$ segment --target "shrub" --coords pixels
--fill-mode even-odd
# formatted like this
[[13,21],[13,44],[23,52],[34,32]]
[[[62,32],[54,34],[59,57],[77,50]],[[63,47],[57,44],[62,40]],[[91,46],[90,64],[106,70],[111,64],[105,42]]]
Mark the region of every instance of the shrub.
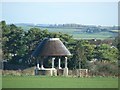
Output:
[[113,63],[107,62],[108,63],[100,62],[96,62],[91,64],[90,63],[89,68],[91,75],[95,75],[106,76],[118,76],[118,67],[117,63]]

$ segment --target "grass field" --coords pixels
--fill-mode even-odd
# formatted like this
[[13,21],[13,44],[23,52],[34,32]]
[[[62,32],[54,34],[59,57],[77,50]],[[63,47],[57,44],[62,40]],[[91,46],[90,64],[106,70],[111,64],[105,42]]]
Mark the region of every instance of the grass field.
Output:
[[107,32],[101,32],[97,33],[91,34],[86,33],[82,33],[76,34],[78,33],[70,34],[73,35],[73,38],[77,39],[81,39],[79,38],[84,39],[91,39],[95,38],[98,39],[102,39],[103,40],[104,39],[116,37],[111,33]]
[[115,33],[107,32],[91,33],[79,32],[79,33],[74,31],[78,30],[76,29],[70,28],[72,29],[64,28],[41,28],[42,30],[46,29],[50,32],[59,32],[66,33],[73,36],[73,38],[78,39],[93,39],[94,38],[99,39],[103,39],[112,38],[116,36],[116,34]]
[[[75,31],[79,29],[71,28],[48,28],[36,27],[41,29],[44,30],[46,29],[50,32],[59,32],[68,34],[73,36],[73,38],[78,39],[91,39],[95,38],[98,39],[102,39],[113,38],[118,35],[116,34],[118,33],[106,32],[92,33],[86,33],[80,32],[82,33],[78,32],[80,33],[76,32]],[[20,26],[25,30],[28,30],[33,27],[29,26]]]
[[3,81],[2,87],[5,88],[117,88],[118,86],[118,78],[106,77],[90,77],[86,78],[70,77],[61,77],[63,76],[59,77],[57,75],[57,77],[41,76],[3,76],[2,83]]
[[2,75],[0,73],[0,90],[2,89]]
[[115,33],[107,32],[91,33],[86,33],[80,32],[82,33],[78,32],[80,33],[74,31],[78,30],[76,29],[72,29],[74,28],[69,29],[61,28],[40,28],[44,30],[45,29],[46,29],[50,32],[59,32],[66,33],[73,36],[73,38],[78,39],[94,39],[92,38],[100,39],[104,39],[111,38],[112,36],[112,38],[116,36],[116,34]]

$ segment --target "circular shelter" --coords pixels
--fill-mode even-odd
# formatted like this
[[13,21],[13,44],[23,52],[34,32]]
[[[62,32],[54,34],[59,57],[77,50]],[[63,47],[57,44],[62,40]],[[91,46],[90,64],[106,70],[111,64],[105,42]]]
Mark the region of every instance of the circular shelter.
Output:
[[[63,71],[63,73],[66,77],[68,75],[67,60],[67,56],[71,55],[71,53],[69,51],[62,42],[59,38],[46,38],[41,42],[39,44],[32,54],[33,57],[48,56],[52,56],[52,68],[50,70],[51,70],[51,74],[52,76],[52,72],[56,70],[54,67],[54,61],[56,56],[64,56],[65,58],[65,67]],[[49,70],[47,68],[44,68],[43,63],[44,60],[40,60],[41,62],[41,67],[39,67],[39,60],[37,60],[37,70]],[[60,62],[61,62],[60,57],[58,61],[59,65],[58,63],[58,68],[61,69]]]

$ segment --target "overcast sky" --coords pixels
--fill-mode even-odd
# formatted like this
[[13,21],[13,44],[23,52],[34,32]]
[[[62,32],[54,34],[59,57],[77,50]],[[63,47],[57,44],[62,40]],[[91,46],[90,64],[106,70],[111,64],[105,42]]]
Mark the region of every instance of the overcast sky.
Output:
[[5,2],[0,4],[2,4],[2,20],[4,20],[8,23],[30,23],[39,24],[37,23],[44,24],[57,24],[70,23],[74,23],[92,25],[117,25],[118,23],[118,3],[116,2]]

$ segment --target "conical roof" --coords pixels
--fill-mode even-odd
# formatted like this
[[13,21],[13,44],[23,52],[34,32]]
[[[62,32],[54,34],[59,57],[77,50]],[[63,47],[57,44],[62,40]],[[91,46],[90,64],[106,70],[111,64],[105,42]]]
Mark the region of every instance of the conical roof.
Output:
[[37,48],[35,50],[32,55],[33,57],[44,56],[67,56],[72,54],[69,52],[69,51],[61,41],[59,38],[48,38],[44,39],[41,43],[40,42]]

